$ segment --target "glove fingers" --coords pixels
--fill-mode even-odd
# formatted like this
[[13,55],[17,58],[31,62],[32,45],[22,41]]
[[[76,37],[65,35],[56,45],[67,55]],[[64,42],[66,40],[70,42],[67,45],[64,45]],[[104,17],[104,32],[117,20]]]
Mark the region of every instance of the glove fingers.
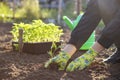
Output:
[[71,72],[76,70],[80,70],[84,69],[86,65],[88,65],[86,62],[88,61],[84,60],[84,57],[80,56],[82,57],[77,58],[69,64],[66,70],[66,71],[70,71]]
[[62,61],[61,60],[56,58],[53,58],[49,60],[45,63],[45,68],[52,67],[50,66],[55,66],[55,64],[58,69],[59,67],[59,70],[64,70],[65,68],[66,63]]
[[63,62],[59,64],[59,70],[64,70],[66,66],[66,64],[67,63]]
[[70,63],[66,69],[66,71],[72,72],[73,70],[74,72],[74,65]]
[[45,68],[51,67],[54,66],[52,67],[57,66],[55,68],[59,69],[60,70],[64,70],[66,66],[68,59],[69,61],[70,55],[64,52],[62,52],[53,58],[49,60],[45,63]]
[[52,63],[52,59],[48,60],[45,64],[45,68],[49,68],[47,67]]
[[79,69],[79,67],[80,63],[75,61],[72,61],[67,67],[66,71],[70,71],[71,72],[77,69]]

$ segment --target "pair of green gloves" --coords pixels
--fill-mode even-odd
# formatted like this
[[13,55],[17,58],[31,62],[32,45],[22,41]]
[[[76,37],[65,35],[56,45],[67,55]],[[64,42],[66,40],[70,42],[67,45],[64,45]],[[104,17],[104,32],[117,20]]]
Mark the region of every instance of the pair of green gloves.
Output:
[[69,63],[67,67],[65,66],[67,65],[68,60],[72,57],[69,55],[69,54],[62,51],[56,56],[48,60],[45,64],[45,68],[48,68],[50,64],[55,63],[60,67],[57,69],[62,70],[64,70],[65,68],[66,67],[66,70],[66,71],[71,72],[77,70],[81,70],[85,68],[91,64],[94,59],[97,55],[97,52],[95,51],[91,48],[87,51],[85,52],[87,53],[85,53],[81,56],[77,58],[70,63]]

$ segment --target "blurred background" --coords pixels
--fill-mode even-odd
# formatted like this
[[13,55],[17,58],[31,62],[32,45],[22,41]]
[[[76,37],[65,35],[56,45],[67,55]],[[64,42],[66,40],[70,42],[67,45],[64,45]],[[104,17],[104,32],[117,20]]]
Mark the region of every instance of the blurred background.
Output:
[[[67,26],[66,25],[62,18],[64,17],[62,16],[66,16],[68,17],[72,20],[75,20],[80,13],[80,12],[84,12],[86,7],[89,0],[0,0],[0,23],[18,23],[22,22],[29,23],[33,20],[40,19],[47,23],[53,23],[59,25],[63,27],[63,26]],[[102,29],[103,27],[104,26],[102,22],[99,25]]]
[[26,22],[30,22],[32,20],[37,19],[41,19],[46,22],[52,22],[56,24],[60,24],[62,21],[62,16],[66,15],[67,16],[72,19],[75,19],[80,13],[80,11],[84,11],[84,9],[85,9],[88,2],[88,0],[0,0],[0,22],[22,22],[20,21]]

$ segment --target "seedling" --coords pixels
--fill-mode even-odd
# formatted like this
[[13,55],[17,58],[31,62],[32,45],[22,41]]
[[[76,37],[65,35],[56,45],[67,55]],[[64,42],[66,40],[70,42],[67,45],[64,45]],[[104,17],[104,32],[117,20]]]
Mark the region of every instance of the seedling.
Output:
[[52,59],[57,53],[57,51],[58,53],[61,48],[61,45],[57,46],[58,45],[54,42],[52,42],[52,45],[50,51],[48,53]]

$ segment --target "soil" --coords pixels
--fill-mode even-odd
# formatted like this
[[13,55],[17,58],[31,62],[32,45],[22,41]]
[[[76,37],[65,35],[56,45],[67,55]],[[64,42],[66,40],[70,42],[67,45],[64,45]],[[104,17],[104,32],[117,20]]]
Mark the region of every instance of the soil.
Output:
[[[11,42],[12,36],[9,32],[11,29],[12,24],[9,24],[5,25],[1,23],[0,26],[0,80],[120,80],[120,63],[116,64],[107,64],[103,63],[103,59],[107,58],[110,54],[112,54],[115,50],[114,46],[113,46],[109,49],[102,52],[98,55],[93,63],[87,68],[81,71],[67,72],[63,71],[59,71],[54,67],[51,69],[45,69],[44,67],[44,63],[50,58],[48,54],[48,53],[41,54],[37,55],[32,54],[24,53],[19,54],[19,52],[15,51],[12,50]],[[65,43],[69,40],[71,31],[70,33],[69,29],[65,28],[64,31],[64,35],[60,38],[62,39],[66,42]],[[79,51],[72,57],[71,61],[72,60],[77,57],[81,55],[80,54],[84,53],[86,51]]]

